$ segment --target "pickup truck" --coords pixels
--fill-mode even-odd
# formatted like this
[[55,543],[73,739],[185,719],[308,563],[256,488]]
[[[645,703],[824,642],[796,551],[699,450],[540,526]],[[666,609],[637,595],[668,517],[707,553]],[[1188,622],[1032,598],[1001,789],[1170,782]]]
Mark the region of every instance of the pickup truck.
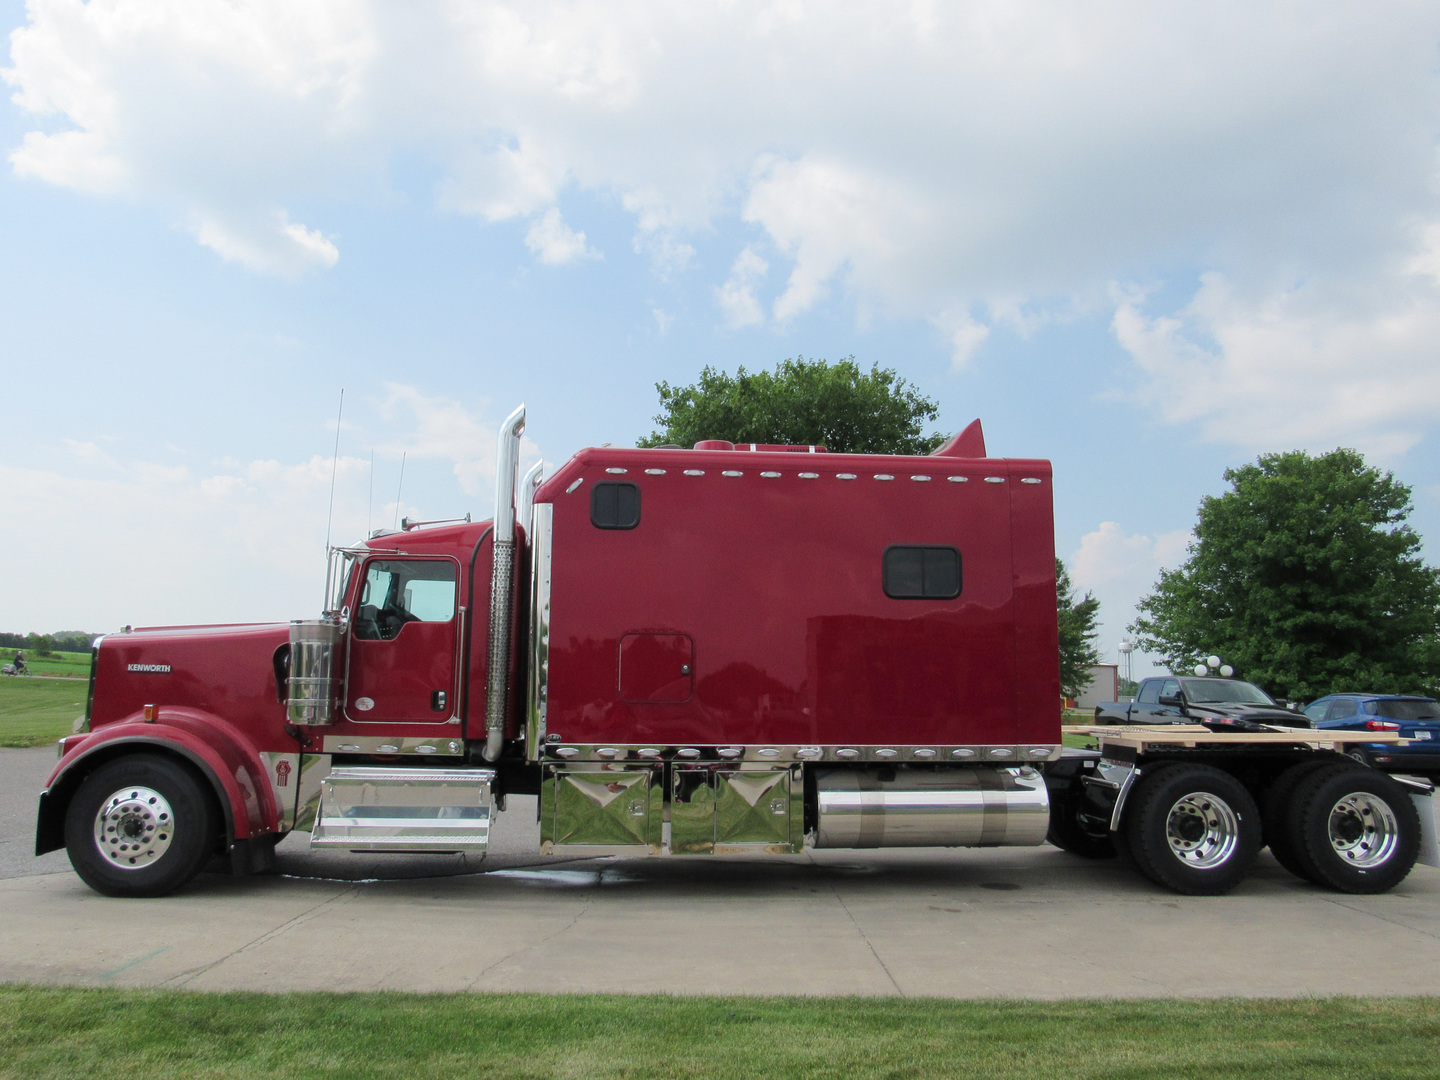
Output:
[[1254,730],[1251,726],[1306,728],[1314,726],[1307,717],[1282,706],[1256,685],[1241,680],[1215,677],[1165,676],[1143,679],[1134,702],[1104,702],[1095,707],[1095,724],[1130,724],[1203,723]]

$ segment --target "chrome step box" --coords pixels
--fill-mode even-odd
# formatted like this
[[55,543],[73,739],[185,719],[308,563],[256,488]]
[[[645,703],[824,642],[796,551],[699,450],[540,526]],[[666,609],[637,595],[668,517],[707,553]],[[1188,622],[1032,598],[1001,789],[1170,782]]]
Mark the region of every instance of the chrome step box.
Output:
[[322,782],[321,800],[310,842],[313,847],[339,848],[359,852],[485,852],[489,840],[494,769],[336,766]]

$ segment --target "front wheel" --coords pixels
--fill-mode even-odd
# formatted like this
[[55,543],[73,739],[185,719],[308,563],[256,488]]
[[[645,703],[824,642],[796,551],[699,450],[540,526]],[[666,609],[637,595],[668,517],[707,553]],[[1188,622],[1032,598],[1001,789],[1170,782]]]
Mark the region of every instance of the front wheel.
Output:
[[1403,788],[1384,773],[1341,766],[1313,773],[1294,793],[1288,822],[1293,850],[1306,878],[1346,893],[1363,894],[1385,892],[1407,877],[1418,856],[1421,839],[1420,816]]
[[111,761],[87,776],[71,801],[65,819],[65,838],[68,855],[77,874],[94,890],[109,896],[152,897],[168,894],[188,882],[202,869],[214,848],[218,833],[218,819],[211,793],[190,769],[170,759],[154,755],[133,755]]
[[1208,765],[1174,764],[1140,780],[1124,824],[1130,855],[1139,870],[1158,884],[1187,895],[1218,895],[1230,891],[1245,875],[1263,843],[1259,812],[1245,787],[1227,773]]

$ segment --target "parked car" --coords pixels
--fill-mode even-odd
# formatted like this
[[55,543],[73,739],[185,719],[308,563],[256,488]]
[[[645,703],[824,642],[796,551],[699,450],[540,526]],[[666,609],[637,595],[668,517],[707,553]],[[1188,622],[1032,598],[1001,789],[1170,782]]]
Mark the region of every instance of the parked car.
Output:
[[1253,683],[1238,679],[1211,677],[1167,676],[1143,679],[1134,702],[1106,702],[1096,707],[1096,724],[1206,723],[1244,728],[1254,725],[1269,727],[1310,727],[1310,721],[1298,712],[1286,708]]
[[1346,752],[1358,760],[1387,771],[1428,773],[1440,773],[1440,702],[1433,698],[1406,695],[1338,694],[1322,697],[1304,708],[1303,713],[1320,729],[1395,731],[1404,739],[1414,740],[1409,744],[1352,744]]

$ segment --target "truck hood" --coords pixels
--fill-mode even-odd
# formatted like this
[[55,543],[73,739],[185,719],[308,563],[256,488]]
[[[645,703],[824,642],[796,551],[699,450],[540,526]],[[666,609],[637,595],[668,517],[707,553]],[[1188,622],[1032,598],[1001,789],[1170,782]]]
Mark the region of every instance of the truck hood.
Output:
[[133,717],[148,704],[199,709],[240,723],[275,724],[284,714],[276,668],[289,639],[288,623],[147,627],[103,637],[95,661],[91,728]]
[[1189,703],[1186,709],[1195,721],[1216,720],[1231,720],[1261,725],[1294,728],[1308,728],[1312,726],[1308,718],[1302,714],[1275,706],[1253,705],[1229,702]]

